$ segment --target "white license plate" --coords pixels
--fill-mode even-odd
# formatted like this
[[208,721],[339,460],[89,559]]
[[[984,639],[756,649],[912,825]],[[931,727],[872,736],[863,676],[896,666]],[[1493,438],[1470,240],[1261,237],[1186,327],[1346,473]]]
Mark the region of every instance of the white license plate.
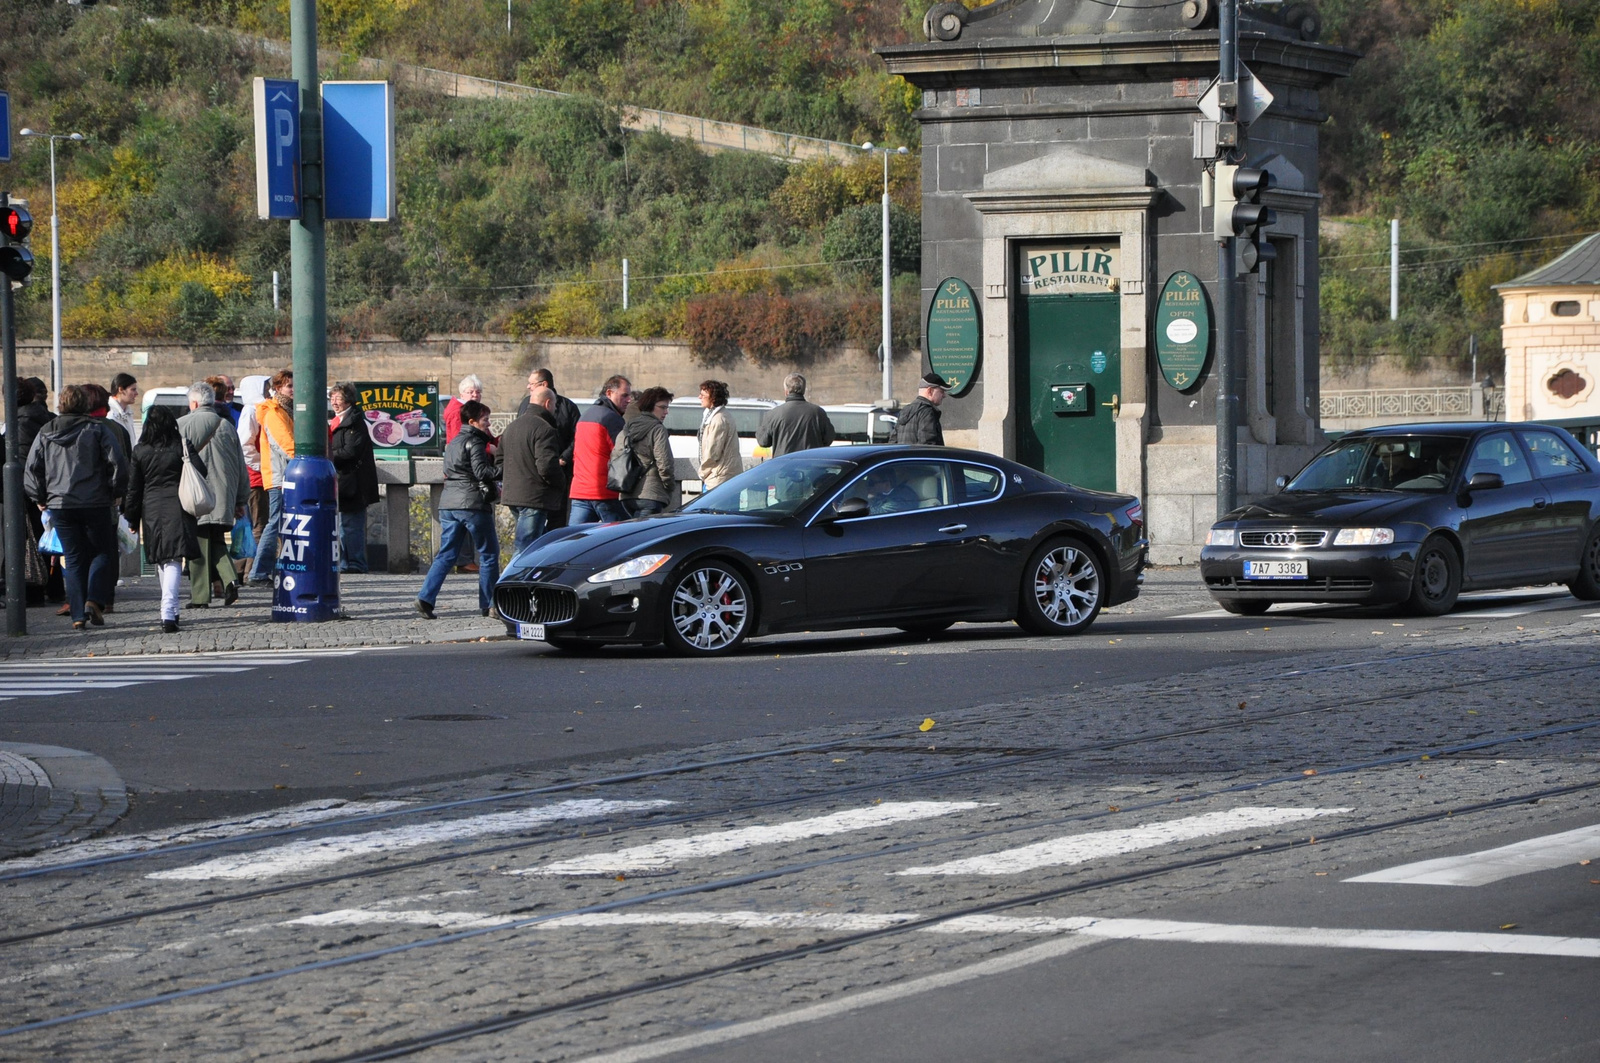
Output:
[[525,640],[544,640],[546,636],[546,625],[537,623],[517,623],[517,638]]
[[1308,562],[1304,560],[1264,560],[1264,561],[1245,561],[1244,578],[1249,579],[1308,579]]

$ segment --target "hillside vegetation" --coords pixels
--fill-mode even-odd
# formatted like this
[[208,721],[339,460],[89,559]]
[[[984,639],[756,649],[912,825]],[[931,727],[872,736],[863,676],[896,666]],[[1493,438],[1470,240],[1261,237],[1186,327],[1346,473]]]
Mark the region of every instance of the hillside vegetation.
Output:
[[[342,223],[329,226],[330,330],[341,336],[491,329],[526,335],[622,332],[690,338],[705,360],[795,358],[839,340],[876,344],[879,162],[796,165],[744,154],[707,155],[682,142],[620,131],[615,108],[627,102],[834,139],[911,145],[893,164],[897,343],[915,343],[919,196],[913,90],[882,72],[869,47],[915,38],[919,0],[639,0],[515,0],[508,34],[503,0],[320,0],[325,47],[565,90],[582,98],[509,103],[399,93],[400,221],[386,225]],[[1331,357],[1462,355],[1473,332],[1486,352],[1498,345],[1498,303],[1488,288],[1600,228],[1599,0],[1326,0],[1324,39],[1365,51],[1354,78],[1325,94],[1324,213],[1351,223],[1323,244],[1323,352]],[[0,84],[12,93],[15,124],[92,136],[60,154],[66,325],[69,336],[160,335],[219,339],[286,330],[270,303],[271,271],[287,272],[287,226],[254,219],[249,77],[286,74],[285,60],[251,41],[287,37],[287,0],[136,0],[84,10],[46,0],[9,0],[13,46],[0,53]],[[40,276],[48,276],[48,163],[43,145],[22,143],[0,181],[34,203]],[[1401,218],[1405,262],[1401,321],[1387,321],[1387,218]],[[34,283],[20,299],[26,333],[48,334],[48,283]],[[635,280],[624,312],[618,280],[626,257]]]

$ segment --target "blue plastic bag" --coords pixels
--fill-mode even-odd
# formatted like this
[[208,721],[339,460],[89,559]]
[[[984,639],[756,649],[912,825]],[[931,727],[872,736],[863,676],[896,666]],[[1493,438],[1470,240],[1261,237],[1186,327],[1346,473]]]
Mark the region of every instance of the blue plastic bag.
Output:
[[237,560],[254,557],[257,547],[251,522],[248,515],[238,519],[232,529],[230,537],[230,555],[232,559]]

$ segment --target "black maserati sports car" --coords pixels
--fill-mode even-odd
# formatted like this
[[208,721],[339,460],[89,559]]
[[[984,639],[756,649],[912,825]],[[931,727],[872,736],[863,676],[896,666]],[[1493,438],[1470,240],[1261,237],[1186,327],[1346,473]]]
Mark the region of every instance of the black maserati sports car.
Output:
[[932,635],[959,621],[1014,621],[1033,633],[1066,635],[1086,630],[1102,608],[1137,596],[1147,547],[1140,501],[1130,496],[1082,490],[1007,460],[976,451],[922,446],[858,446],[808,450],[763,462],[674,512],[607,525],[587,524],[549,532],[514,558],[497,584],[494,607],[513,635],[567,648],[613,643],[662,644],[681,654],[707,656],[731,652],[749,637],[768,633],[875,625]]
[[1437,423],[1365,429],[1344,435],[1283,485],[1280,493],[1233,510],[1213,526],[1201,555],[1201,573],[1209,591],[1225,610],[1257,616],[1276,602],[1402,603],[1424,616],[1448,613],[1462,590],[1563,583],[1580,599],[1600,599],[1600,462],[1562,428],[1534,423]]

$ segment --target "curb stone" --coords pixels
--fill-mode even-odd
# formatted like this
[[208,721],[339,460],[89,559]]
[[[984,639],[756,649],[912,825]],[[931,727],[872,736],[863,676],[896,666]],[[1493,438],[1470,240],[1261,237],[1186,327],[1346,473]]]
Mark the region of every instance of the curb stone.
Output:
[[63,747],[22,743],[0,743],[0,860],[87,839],[109,827],[128,811],[126,786],[108,762],[93,754]]

